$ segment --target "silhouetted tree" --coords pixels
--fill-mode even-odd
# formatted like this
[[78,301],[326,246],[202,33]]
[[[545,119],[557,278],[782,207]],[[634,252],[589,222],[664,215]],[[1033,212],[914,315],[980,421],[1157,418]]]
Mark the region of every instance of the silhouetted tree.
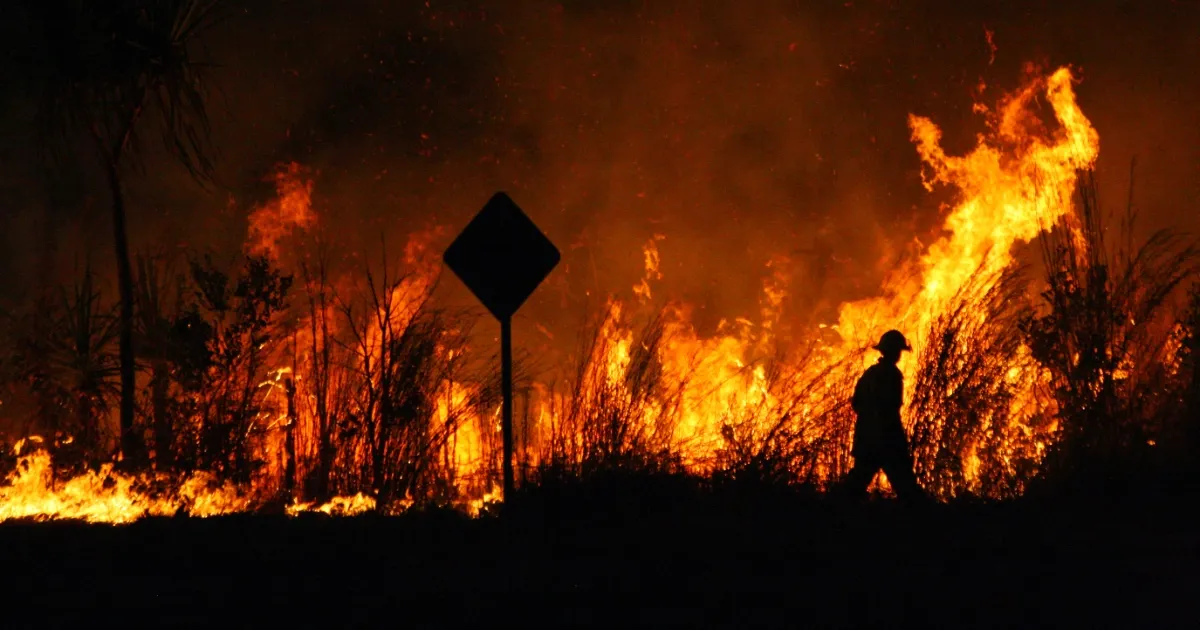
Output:
[[203,69],[207,66],[195,58],[198,38],[212,22],[216,0],[27,0],[27,8],[43,31],[47,66],[40,74],[44,79],[40,110],[42,130],[57,157],[72,149],[79,136],[90,139],[106,179],[111,198],[117,277],[120,301],[119,334],[121,451],[130,462],[141,456],[140,440],[135,428],[134,288],[127,234],[127,217],[123,188],[123,173],[138,162],[142,134],[153,126],[159,131],[163,145],[200,183],[212,178],[210,134]]
[[160,469],[169,469],[173,464],[173,421],[170,398],[172,362],[180,352],[176,331],[178,323],[184,312],[183,279],[172,273],[173,269],[164,257],[149,258],[137,256],[136,295],[136,338],[137,354],[150,370],[150,409],[153,428],[154,456],[156,466]]

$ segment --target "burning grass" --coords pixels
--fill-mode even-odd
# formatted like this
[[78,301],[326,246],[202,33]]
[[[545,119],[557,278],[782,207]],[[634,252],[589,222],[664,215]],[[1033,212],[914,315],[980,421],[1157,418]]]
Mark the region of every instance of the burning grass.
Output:
[[1018,268],[997,273],[977,272],[950,302],[949,308],[931,323],[918,356],[914,394],[909,411],[915,466],[921,483],[936,496],[953,497],[969,494],[996,497],[1016,496],[1035,471],[1047,438],[1043,409],[1038,400],[1021,399],[1025,384],[1040,377],[1038,366],[1030,357],[1017,327],[1031,307],[1024,297],[1027,285]]

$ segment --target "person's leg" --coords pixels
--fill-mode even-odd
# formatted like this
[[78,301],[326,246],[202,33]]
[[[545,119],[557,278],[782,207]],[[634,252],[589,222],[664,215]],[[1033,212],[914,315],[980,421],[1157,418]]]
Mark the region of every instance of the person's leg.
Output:
[[842,483],[842,493],[849,498],[858,499],[865,497],[867,489],[879,468],[878,461],[874,458],[856,456],[854,465]]
[[905,452],[900,452],[885,458],[882,464],[883,469],[898,498],[907,502],[918,502],[929,498],[917,482],[913,468],[912,458]]

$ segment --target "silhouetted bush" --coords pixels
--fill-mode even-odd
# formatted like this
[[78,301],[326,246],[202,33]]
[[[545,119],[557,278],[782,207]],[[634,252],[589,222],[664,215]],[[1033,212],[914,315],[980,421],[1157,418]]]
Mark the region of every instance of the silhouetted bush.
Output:
[[1134,212],[1130,202],[1115,246],[1106,239],[1106,228],[1092,174],[1082,174],[1077,191],[1078,223],[1045,235],[1042,250],[1047,276],[1040,311],[1022,323],[1034,358],[1048,371],[1060,432],[1045,461],[1046,482],[1098,489],[1129,484],[1134,477],[1145,477],[1161,460],[1155,453],[1156,437],[1178,409],[1179,359],[1174,350],[1172,300],[1181,284],[1195,275],[1200,254],[1195,245],[1168,229],[1155,232],[1139,245],[1134,246]]
[[614,308],[583,328],[581,347],[573,378],[566,385],[566,391],[549,391],[546,401],[551,422],[548,433],[540,439],[539,458],[545,465],[538,475],[571,473],[585,476],[609,469],[654,470],[672,469],[681,465],[678,454],[672,451],[672,434],[677,421],[680,401],[677,386],[663,380],[659,353],[664,339],[664,329],[661,313],[648,320],[628,345],[628,357],[616,347],[624,342],[615,332],[627,323]]
[[179,318],[178,334],[185,339],[193,337],[188,346],[200,356],[185,356],[190,367],[199,368],[198,373],[189,375],[192,387],[186,421],[175,433],[179,461],[184,468],[210,470],[220,478],[248,483],[263,462],[255,459],[251,446],[266,432],[266,424],[259,421],[267,406],[261,384],[269,378],[269,346],[279,335],[277,316],[282,310],[292,281],[290,276],[284,276],[265,258],[248,258],[235,278],[206,259],[191,261],[191,280],[196,291],[196,303],[192,305],[190,314]]
[[850,449],[854,419],[849,400],[856,378],[855,368],[862,356],[855,354],[814,373],[806,369],[817,346],[809,346],[801,356],[787,356],[781,350],[765,362],[762,395],[722,421],[722,440],[713,471],[714,483],[759,486],[799,484],[820,487],[841,477],[850,467]]
[[87,464],[94,467],[105,460],[115,438],[115,426],[110,426],[110,413],[115,407],[119,394],[118,377],[116,304],[104,300],[90,268],[84,269],[79,279],[72,284],[38,297],[29,310],[12,314],[6,323],[8,349],[3,362],[3,376],[9,383],[22,386],[32,394],[32,405],[23,423],[25,433],[42,435],[61,466],[68,469]]

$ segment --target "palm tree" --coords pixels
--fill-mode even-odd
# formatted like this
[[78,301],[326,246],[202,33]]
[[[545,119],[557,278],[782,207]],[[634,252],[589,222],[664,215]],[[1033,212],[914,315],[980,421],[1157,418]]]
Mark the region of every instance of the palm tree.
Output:
[[215,0],[26,0],[26,7],[44,33],[46,67],[43,76],[40,116],[44,135],[56,158],[82,141],[90,141],[105,174],[111,199],[119,299],[120,428],[122,456],[131,461],[141,457],[140,438],[134,427],[135,396],[134,317],[134,291],[127,234],[127,217],[122,183],[125,170],[137,164],[143,145],[141,136],[155,126],[165,147],[201,185],[211,180],[213,169],[204,71],[208,66],[196,58],[200,35],[213,23]]

